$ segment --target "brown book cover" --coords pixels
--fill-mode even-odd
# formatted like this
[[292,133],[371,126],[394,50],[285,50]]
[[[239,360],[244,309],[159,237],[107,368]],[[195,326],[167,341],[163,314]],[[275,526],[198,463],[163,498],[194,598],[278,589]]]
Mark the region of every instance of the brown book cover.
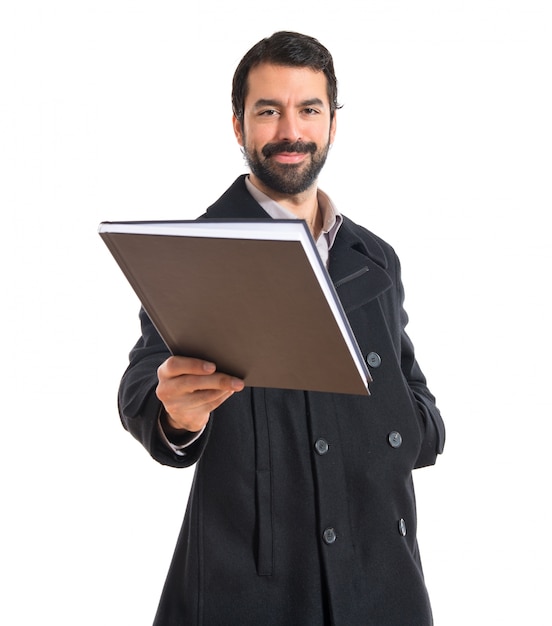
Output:
[[281,388],[369,395],[368,386],[371,378],[332,283],[321,261],[305,222],[297,220],[203,220],[167,222],[101,222],[99,232],[172,354],[202,358],[216,363],[218,370],[242,378],[248,386]]

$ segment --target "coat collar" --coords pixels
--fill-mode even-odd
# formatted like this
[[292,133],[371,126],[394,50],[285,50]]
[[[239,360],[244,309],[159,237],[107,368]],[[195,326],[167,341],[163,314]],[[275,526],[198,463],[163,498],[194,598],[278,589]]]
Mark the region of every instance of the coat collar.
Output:
[[245,183],[246,175],[240,175],[234,182],[226,192],[213,204],[209,207],[203,217],[207,218],[226,219],[271,219],[270,217],[251,195],[247,190]]
[[[392,282],[387,272],[387,259],[381,246],[375,238],[345,217],[330,253],[329,264],[329,273],[346,313],[350,312],[373,299],[391,287]],[[270,217],[254,199],[247,190],[245,183],[246,175],[241,175],[217,201],[208,208],[202,218],[229,219],[270,219]]]

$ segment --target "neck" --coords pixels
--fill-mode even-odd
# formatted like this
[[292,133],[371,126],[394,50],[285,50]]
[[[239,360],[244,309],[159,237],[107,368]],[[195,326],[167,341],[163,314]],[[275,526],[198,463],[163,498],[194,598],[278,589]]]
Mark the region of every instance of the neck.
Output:
[[313,237],[315,241],[317,240],[320,235],[323,225],[323,221],[322,214],[317,201],[314,211],[309,218],[304,218]]
[[257,178],[250,174],[250,181],[259,189],[273,200],[294,214],[297,218],[302,219],[306,222],[311,233],[316,241],[322,228],[322,215],[318,205],[317,190],[317,185],[313,184],[310,188],[301,193],[292,195],[284,194],[280,193],[269,188],[262,184]]

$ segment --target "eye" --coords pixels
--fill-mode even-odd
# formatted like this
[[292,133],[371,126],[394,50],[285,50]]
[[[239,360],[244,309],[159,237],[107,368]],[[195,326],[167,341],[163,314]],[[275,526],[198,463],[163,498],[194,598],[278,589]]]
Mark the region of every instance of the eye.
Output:
[[274,116],[278,114],[278,111],[274,109],[264,109],[259,112],[259,116],[266,117],[270,117]]
[[307,108],[303,109],[303,113],[308,116],[313,116],[319,114],[320,112],[319,110],[311,107],[305,107]]

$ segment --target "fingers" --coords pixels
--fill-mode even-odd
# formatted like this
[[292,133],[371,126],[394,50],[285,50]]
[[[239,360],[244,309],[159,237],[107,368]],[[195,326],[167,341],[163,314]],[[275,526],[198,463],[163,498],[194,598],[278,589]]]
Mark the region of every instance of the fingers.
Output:
[[160,383],[179,390],[183,393],[190,393],[202,390],[241,391],[245,385],[241,379],[216,371],[216,367],[214,363],[187,357],[169,357],[158,369],[158,376]]
[[200,376],[213,373],[217,370],[215,364],[211,362],[189,357],[175,356],[170,357],[159,367],[158,374],[161,372],[165,377],[172,377],[187,374],[191,374]]
[[240,391],[244,388],[244,382],[238,378],[217,372],[214,364],[203,360],[186,357],[170,357],[158,368],[158,376],[159,382],[156,393],[166,409],[169,424],[172,428],[189,430],[194,432],[202,429],[208,421],[210,413],[224,402],[234,393]]

